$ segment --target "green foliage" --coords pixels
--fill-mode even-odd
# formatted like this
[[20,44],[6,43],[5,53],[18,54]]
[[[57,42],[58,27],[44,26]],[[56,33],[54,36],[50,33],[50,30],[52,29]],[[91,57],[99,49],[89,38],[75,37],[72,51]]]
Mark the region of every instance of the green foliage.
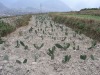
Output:
[[97,43],[96,41],[92,41],[92,47],[94,47],[98,44]]
[[[20,60],[16,60],[16,63],[21,64],[22,64],[22,62]],[[23,64],[27,63],[27,59],[26,59],[23,61]]]
[[76,49],[74,45],[73,50],[75,50]]
[[27,63],[27,59],[26,58],[23,62],[23,63]]
[[[100,37],[99,39],[100,35],[100,25],[99,27],[100,21],[99,22],[100,18],[99,16],[93,16],[95,11],[91,11],[89,12],[93,14],[89,15],[88,16],[89,13],[84,15],[84,14],[81,13],[85,13],[81,11],[79,14],[79,12],[75,12],[61,13],[51,13],[50,15],[52,18],[52,20],[58,23],[60,23],[64,24],[69,27],[75,30],[78,30],[78,34],[81,34],[82,33],[95,40],[96,40],[100,41]],[[100,15],[99,11],[100,13],[100,9],[98,12],[95,12]],[[76,35],[77,34],[73,35],[76,36]]]
[[65,38],[60,41],[65,41],[66,39],[66,37],[63,37]]
[[31,33],[33,29],[32,26],[29,30],[29,33]]
[[88,48],[88,50],[92,49],[93,48],[97,45],[97,42],[96,41],[92,41],[92,43],[91,47]]
[[43,43],[39,46],[35,44],[33,44],[36,49],[40,50],[44,45],[44,43]]
[[78,44],[77,49],[78,51],[80,48]]
[[18,60],[16,60],[16,63],[21,64],[22,62]]
[[62,46],[59,44],[55,44],[56,47],[59,48],[66,50],[67,49],[70,47],[70,43],[65,43],[64,46]]
[[52,23],[50,23],[50,26],[53,27]]
[[5,58],[3,59],[8,61],[9,60],[9,56],[7,55],[6,55],[3,57]]
[[0,37],[0,44],[2,44],[6,41],[3,41]]
[[19,48],[20,45],[18,39],[17,42],[16,40],[17,44],[17,45],[14,47]]
[[55,45],[57,48],[61,48],[62,49],[64,47],[59,44],[55,44]]
[[85,55],[80,55],[80,59],[85,60],[86,60],[87,56]]
[[50,49],[49,48],[47,53],[50,57],[51,55],[51,60],[54,60],[54,54],[56,47],[54,47],[56,46],[52,47],[52,50]]
[[35,30],[35,34],[37,34],[37,30]]
[[66,33],[65,31],[65,35],[68,35],[67,31]]
[[69,48],[70,47],[70,43],[65,43],[64,47],[62,48],[65,50]]
[[100,8],[83,8],[85,9],[81,9],[80,11],[89,10],[100,10]]
[[95,60],[94,56],[92,55],[91,54],[91,59],[94,60]]
[[2,21],[0,21],[0,36],[4,36],[10,33],[15,30],[15,27],[10,25],[9,24]]
[[28,46],[26,45],[21,41],[20,40],[20,44],[23,46],[25,50],[28,49]]
[[25,47],[25,44],[21,41],[20,40],[20,44]]
[[35,62],[37,62],[38,56],[36,55],[33,57],[35,58]]
[[24,48],[26,51],[28,48],[27,44]]
[[64,63],[70,62],[68,61],[71,59],[71,55],[66,55],[62,61]]

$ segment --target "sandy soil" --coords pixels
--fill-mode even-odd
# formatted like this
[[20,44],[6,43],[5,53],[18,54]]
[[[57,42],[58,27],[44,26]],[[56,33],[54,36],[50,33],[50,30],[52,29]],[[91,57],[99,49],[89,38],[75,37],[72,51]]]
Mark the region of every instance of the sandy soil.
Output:
[[[0,75],[100,75],[100,43],[97,43],[95,47],[89,50],[88,49],[90,46],[91,48],[92,43],[91,43],[93,40],[89,38],[82,34],[76,34],[72,29],[69,28],[64,26],[65,25],[55,23],[52,21],[51,21],[49,17],[45,15],[44,16],[43,15],[41,20],[41,16],[38,16],[36,19],[37,16],[33,15],[30,22],[28,26],[25,26],[18,29],[17,30],[6,37],[2,37],[2,38],[5,42],[2,44],[0,44]],[[64,43],[70,43],[70,47],[68,49],[64,50],[56,47],[56,49],[54,55],[54,60],[51,60],[50,56],[47,54],[49,47],[50,49],[58,43],[64,46]],[[68,61],[70,62],[62,63],[62,61],[65,55],[71,55],[71,59]],[[80,55],[81,55],[83,54],[87,55],[87,56],[86,60],[84,60],[80,59]],[[38,49],[34,47],[34,44],[38,46],[41,46],[41,44],[45,44],[38,50]],[[20,43],[21,40],[28,48],[25,49]],[[91,59],[91,55],[95,56],[94,57],[94,60]],[[43,23],[39,22],[44,19]],[[23,63],[23,62],[26,58],[27,61]],[[18,46],[17,47],[17,42],[19,42]],[[32,28],[32,29],[29,28],[33,27]],[[67,33],[67,35],[64,34]],[[53,26],[50,25],[52,24]],[[37,35],[36,33],[37,31]],[[75,37],[75,33],[76,35]],[[67,39],[64,39],[65,38]]]

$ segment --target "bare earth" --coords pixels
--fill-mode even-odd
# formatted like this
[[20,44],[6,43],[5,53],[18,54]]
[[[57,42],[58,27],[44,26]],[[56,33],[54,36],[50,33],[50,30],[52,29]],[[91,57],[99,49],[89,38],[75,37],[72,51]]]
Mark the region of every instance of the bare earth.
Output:
[[[87,49],[92,45],[91,43],[93,40],[89,38],[82,34],[76,34],[76,36],[75,37],[75,32],[71,29],[61,24],[53,23],[55,22],[51,21],[49,17],[44,15],[45,16],[42,16],[46,18],[43,23],[42,25],[40,21],[39,23],[39,19],[36,19],[36,17],[34,14],[28,26],[25,26],[18,29],[17,30],[6,37],[2,37],[2,39],[6,42],[2,44],[0,44],[0,75],[100,75],[100,43],[96,43],[98,44],[93,48],[89,50]],[[47,54],[49,47],[50,49],[58,43],[62,45],[65,43],[70,43],[70,47],[66,50],[60,49],[56,47],[56,50],[54,54],[55,57],[54,60],[51,60],[51,57]],[[66,63],[62,63],[62,61],[65,55],[71,55],[71,59]],[[18,48],[17,46],[17,41],[21,41],[26,45],[29,47],[26,50],[20,43]],[[80,55],[84,54],[87,55],[87,59],[85,60],[80,59]],[[44,44],[44,46],[39,49],[39,50],[34,47],[34,43],[35,44],[39,46],[42,44]],[[91,55],[95,56],[94,57],[94,60],[91,59]],[[27,60],[27,61],[23,63],[23,62],[26,58]],[[69,33],[67,34],[69,35],[65,35],[65,32]],[[32,26],[33,30],[31,31],[30,27],[31,28]],[[75,49],[72,48],[75,46]],[[53,27],[51,25],[52,23]],[[79,45],[79,50],[78,48]],[[30,29],[30,33],[29,31]],[[37,31],[37,35],[36,33]],[[36,22],[37,21],[37,24]],[[65,38],[67,39],[64,39]]]

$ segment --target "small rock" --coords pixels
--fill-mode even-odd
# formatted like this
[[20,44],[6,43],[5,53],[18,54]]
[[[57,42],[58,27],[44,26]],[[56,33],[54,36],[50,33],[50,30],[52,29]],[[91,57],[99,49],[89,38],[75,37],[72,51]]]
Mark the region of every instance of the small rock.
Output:
[[37,64],[37,62],[32,62],[32,66],[33,65]]

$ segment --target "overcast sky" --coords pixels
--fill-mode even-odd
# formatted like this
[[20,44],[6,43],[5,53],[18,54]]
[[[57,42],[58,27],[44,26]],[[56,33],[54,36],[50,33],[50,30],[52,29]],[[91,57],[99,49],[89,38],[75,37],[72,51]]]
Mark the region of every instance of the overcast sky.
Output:
[[61,0],[64,2],[71,8],[74,10],[78,10],[84,8],[93,8],[98,7],[96,8],[100,7],[100,0]]
[[[92,8],[99,7],[100,5],[100,0],[60,0],[62,1],[66,4],[71,8],[74,10],[79,10],[83,8]],[[0,2],[2,2],[7,5],[11,4],[17,1],[18,0],[0,0]],[[54,0],[49,0],[52,1]],[[41,1],[43,0],[39,0]],[[33,1],[34,1],[35,0],[33,0]]]

